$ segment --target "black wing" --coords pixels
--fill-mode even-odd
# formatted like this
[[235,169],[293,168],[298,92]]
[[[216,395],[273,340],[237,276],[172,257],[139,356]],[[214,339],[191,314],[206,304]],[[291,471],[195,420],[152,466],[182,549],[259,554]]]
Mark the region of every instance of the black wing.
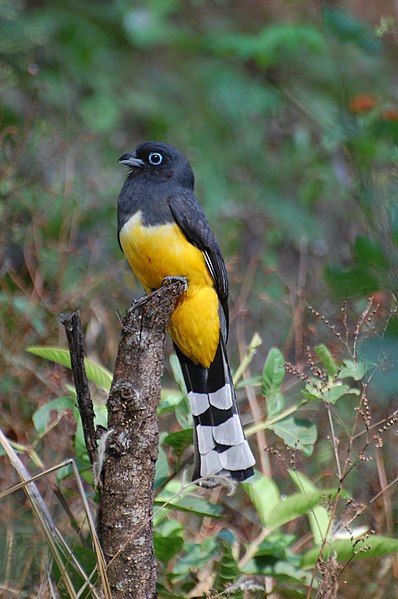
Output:
[[169,205],[175,220],[182,230],[189,241],[204,253],[206,263],[210,273],[214,281],[215,287],[225,316],[226,324],[226,335],[228,332],[229,316],[228,305],[228,282],[225,264],[216,239],[214,234],[210,227],[202,208],[192,193],[186,192],[178,195],[174,195],[169,198]]

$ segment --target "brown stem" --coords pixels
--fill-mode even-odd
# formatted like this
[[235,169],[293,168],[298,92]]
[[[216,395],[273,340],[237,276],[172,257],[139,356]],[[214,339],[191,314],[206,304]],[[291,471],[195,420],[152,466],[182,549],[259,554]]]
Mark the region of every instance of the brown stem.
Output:
[[98,526],[101,544],[108,564],[108,576],[113,597],[117,599],[152,599],[156,597],[156,566],[153,548],[152,514],[154,473],[158,449],[158,426],[156,410],[160,398],[165,332],[170,316],[185,286],[183,281],[176,280],[139,301],[133,303],[124,317],[112,385],[108,401],[108,431],[103,435],[99,444],[97,471],[99,478],[100,504]]
[[71,364],[74,382],[76,390],[79,411],[81,416],[83,432],[88,455],[92,464],[94,464],[97,456],[97,437],[94,422],[95,416],[86,374],[84,363],[84,341],[79,311],[78,310],[70,314],[61,315],[60,319],[65,328],[71,359]]

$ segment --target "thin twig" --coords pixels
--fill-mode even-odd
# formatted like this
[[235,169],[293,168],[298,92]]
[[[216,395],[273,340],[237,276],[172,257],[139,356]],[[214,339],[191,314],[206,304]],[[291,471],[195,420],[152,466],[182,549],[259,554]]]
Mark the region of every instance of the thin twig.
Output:
[[78,405],[81,416],[84,437],[88,455],[91,463],[95,464],[97,453],[97,437],[94,423],[95,415],[84,364],[84,344],[82,328],[79,311],[76,311],[70,314],[60,315],[61,323],[64,325],[70,352],[72,372],[77,394]]

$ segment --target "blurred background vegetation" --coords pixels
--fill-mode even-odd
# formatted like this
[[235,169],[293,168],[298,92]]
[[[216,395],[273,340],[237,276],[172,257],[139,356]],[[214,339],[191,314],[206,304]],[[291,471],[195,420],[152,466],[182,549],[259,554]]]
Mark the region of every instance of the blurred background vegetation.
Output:
[[[119,330],[117,311],[123,312],[133,296],[142,294],[124,262],[117,242],[115,212],[117,196],[126,173],[117,164],[117,158],[143,140],[156,139],[175,145],[189,157],[196,175],[196,191],[222,246],[230,276],[232,325],[229,345],[233,367],[237,368],[255,331],[264,339],[246,376],[260,372],[270,346],[279,346],[287,360],[303,369],[307,366],[307,346],[326,342],[337,360],[347,357],[328,327],[307,308],[308,303],[338,326],[343,300],[349,300],[348,320],[354,324],[372,296],[381,323],[359,345],[364,362],[384,361],[369,384],[375,420],[384,418],[397,408],[398,323],[394,316],[398,254],[397,152],[398,132],[398,18],[396,1],[344,2],[161,0],[134,1],[0,0],[0,204],[1,426],[10,439],[36,460],[36,467],[50,466],[73,454],[74,421],[69,413],[40,438],[32,423],[32,414],[51,400],[64,396],[68,373],[25,353],[29,345],[66,345],[57,315],[78,306],[82,311],[88,356],[112,370]],[[17,555],[24,555],[24,545],[13,540],[32,536],[33,526],[22,494],[7,500],[3,525],[8,545],[3,555],[1,579],[9,586],[18,585],[7,557],[15,544]],[[385,597],[396,596],[397,563],[378,562],[362,570],[363,587],[355,576],[355,566],[347,573],[347,595]],[[354,479],[362,501],[369,501],[381,484],[396,475],[393,435],[380,463]],[[306,471],[311,478],[331,477],[334,467],[323,421],[319,416],[320,443]],[[389,502],[376,504],[370,516],[377,531],[393,535],[398,513],[392,495]],[[19,590],[34,593],[46,573],[44,553],[37,552]],[[229,529],[248,542],[254,530],[235,520],[248,499],[238,493],[230,503]],[[170,577],[187,585],[180,596],[191,591],[187,562],[169,562]],[[191,531],[191,543],[210,542],[214,531],[206,520],[197,536]],[[72,482],[63,481],[64,491],[73,508],[79,509]],[[4,480],[10,484],[15,478],[3,463]],[[286,473],[276,464],[274,473],[285,481]],[[165,375],[166,384],[173,386],[170,368]],[[166,431],[176,420],[160,421]],[[12,532],[6,523],[11,517],[17,524]],[[297,384],[292,376],[286,390]],[[254,419],[244,410],[247,423]],[[304,534],[300,528],[288,532]]]

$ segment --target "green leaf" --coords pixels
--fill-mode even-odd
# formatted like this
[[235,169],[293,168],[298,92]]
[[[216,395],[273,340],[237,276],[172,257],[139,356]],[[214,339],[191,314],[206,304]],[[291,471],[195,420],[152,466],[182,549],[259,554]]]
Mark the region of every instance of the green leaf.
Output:
[[332,378],[336,376],[338,372],[339,368],[327,346],[323,344],[320,344],[313,349],[321,361],[323,365],[328,376]]
[[161,583],[157,582],[157,590],[159,598],[160,599],[186,599],[186,594],[183,595],[168,591]]
[[173,575],[182,576],[188,573],[196,572],[207,566],[212,559],[215,558],[218,552],[218,542],[213,538],[209,537],[204,539],[204,541],[200,543],[185,543],[185,554],[177,562],[173,570]]
[[[276,561],[270,560],[269,558],[255,557],[243,568],[244,573],[255,575],[269,576],[284,581],[291,579],[293,581],[299,582],[301,587],[304,585],[308,586],[312,580],[312,575],[295,566],[295,565],[284,560]],[[287,592],[284,588],[283,597],[287,599],[289,597],[307,597],[307,593],[300,595],[287,593]]]
[[[300,587],[304,583],[309,583],[311,576],[306,572],[300,569],[301,563],[300,557],[293,553],[289,546],[295,541],[295,536],[281,532],[276,532],[269,535],[260,545],[254,556],[242,569],[242,573],[253,575],[261,575],[272,576],[282,580],[291,579],[300,583]],[[291,596],[283,593],[283,596]]]
[[[330,519],[327,511],[324,507],[317,505],[311,509],[311,510],[308,514],[309,521],[315,544],[320,545],[327,534]],[[301,473],[296,470],[288,469],[289,474],[299,491],[304,494],[309,494],[318,492],[317,487],[307,478]]]
[[166,520],[161,526],[157,526],[154,532],[154,546],[156,557],[165,564],[166,564],[180,551],[184,544],[183,534],[184,530],[180,523],[176,520]]
[[388,268],[389,262],[379,241],[374,239],[372,240],[363,236],[358,236],[355,241],[354,248],[354,254],[358,262],[375,268]]
[[33,415],[32,418],[35,429],[40,435],[44,434],[49,424],[51,413],[54,412],[58,415],[63,412],[76,408],[74,399],[70,397],[60,397],[45,404],[36,410]]
[[[230,544],[223,542],[221,544],[222,552],[221,557],[218,563],[216,579],[214,583],[214,588],[220,592],[224,591],[228,585],[230,585],[236,581],[240,574],[239,568],[232,552]],[[243,593],[241,589],[237,589],[236,591],[227,595],[239,598],[243,598]]]
[[184,541],[182,537],[178,535],[164,537],[160,535],[155,531],[154,538],[154,546],[156,558],[166,564],[180,551],[184,544]]
[[338,382],[328,389],[323,391],[323,398],[327,403],[336,404],[337,400],[346,395],[359,395],[360,393],[358,389],[353,388],[348,385]]
[[[383,557],[391,554],[398,553],[398,539],[387,537],[374,535],[363,541],[354,541],[354,544],[350,539],[344,540],[338,540],[326,545],[323,554],[323,559],[326,559],[335,552],[339,562],[344,562],[352,558],[356,559],[375,558]],[[313,548],[306,552],[302,557],[302,567],[312,567],[316,564],[319,554],[319,548]],[[369,549],[363,550],[369,546]]]
[[255,375],[247,379],[240,380],[234,385],[235,389],[239,389],[247,387],[256,387],[261,386],[262,381],[262,377],[259,375]]
[[339,372],[339,378],[352,378],[357,381],[357,380],[361,380],[364,376],[366,372],[366,367],[364,363],[350,360],[343,360],[343,366]]
[[174,378],[175,380],[182,393],[185,395],[186,393],[186,389],[184,380],[180,364],[177,355],[174,353],[170,355],[169,360],[173,372]]
[[160,438],[159,449],[158,455],[156,463],[155,478],[154,486],[155,490],[159,487],[163,485],[164,482],[168,479],[169,475],[169,467],[167,457],[165,452],[161,445],[162,441],[162,436],[165,433],[162,433]]
[[317,430],[316,425],[307,420],[294,417],[289,417],[279,421],[270,427],[279,437],[281,437],[288,446],[299,450],[308,456],[312,455],[314,445],[317,438]]
[[335,495],[336,491],[319,491],[307,493],[299,493],[288,496],[285,500],[280,501],[278,505],[274,507],[269,520],[267,524],[271,529],[275,529],[282,525],[308,513],[319,504],[320,501],[327,495]]
[[161,399],[157,411],[158,415],[172,412],[181,401],[183,400],[184,396],[181,392],[173,389],[166,388],[162,388],[161,393]]
[[192,416],[189,403],[188,396],[184,395],[181,400],[175,408],[175,416],[180,426],[184,430],[192,429]]
[[262,376],[262,395],[266,398],[267,410],[267,414],[268,418],[271,418],[280,412],[283,408],[285,403],[281,388],[285,374],[284,358],[281,352],[276,348],[271,348],[265,361]]
[[259,546],[255,554],[256,556],[269,557],[273,557],[274,559],[287,560],[287,553],[289,548],[296,539],[295,535],[286,533],[282,531],[278,531],[272,533],[263,540]]
[[173,448],[178,455],[182,453],[187,446],[192,446],[193,442],[193,429],[185,429],[172,433],[163,438],[163,443]]
[[381,42],[376,37],[373,29],[362,21],[358,19],[351,13],[339,7],[335,7],[330,5],[324,5],[323,12],[324,23],[335,36],[344,42],[350,42],[356,45],[362,49],[370,53],[376,53],[380,51],[381,47]]
[[249,497],[255,508],[262,524],[266,527],[270,520],[273,509],[280,503],[280,496],[278,488],[272,479],[256,471],[254,475],[246,482],[242,483],[243,488]]
[[204,499],[192,495],[188,496],[188,494],[197,490],[196,485],[188,485],[184,488],[181,482],[172,480],[166,486],[156,498],[154,503],[158,506],[164,506],[164,510],[177,509],[181,511],[192,513],[202,516],[216,517],[220,517],[222,512],[222,507],[211,503]]
[[351,387],[349,385],[345,384],[338,380],[331,384],[329,383],[321,387],[317,383],[314,378],[314,382],[307,383],[301,393],[305,398],[312,401],[316,400],[325,401],[332,404],[336,403],[338,399],[346,395],[359,395],[359,390]]
[[[29,346],[26,351],[35,355],[43,358],[71,369],[71,364],[69,350],[58,347]],[[91,381],[108,393],[109,393],[112,380],[112,374],[104,367],[86,358],[84,360],[87,378]]]
[[374,292],[383,287],[383,282],[378,279],[366,266],[362,265],[347,270],[337,266],[327,266],[325,270],[325,277],[328,284],[339,297],[345,298],[348,296],[360,296],[367,295]]
[[171,354],[169,359],[175,380],[181,392],[182,397],[175,408],[175,416],[182,429],[188,429],[192,428],[192,418],[184,380],[179,362],[176,354]]
[[318,53],[325,48],[325,40],[316,28],[309,25],[282,23],[264,27],[258,34],[252,35],[240,34],[236,32],[219,36],[210,40],[212,47],[223,54],[234,55],[244,60],[250,59],[254,60],[263,68],[288,61],[297,60],[297,51],[302,55],[306,52]]
[[307,400],[312,401],[319,401],[323,399],[323,396],[322,391],[318,386],[318,382],[314,378],[314,382],[312,382],[306,383],[305,387],[301,391],[302,396]]

